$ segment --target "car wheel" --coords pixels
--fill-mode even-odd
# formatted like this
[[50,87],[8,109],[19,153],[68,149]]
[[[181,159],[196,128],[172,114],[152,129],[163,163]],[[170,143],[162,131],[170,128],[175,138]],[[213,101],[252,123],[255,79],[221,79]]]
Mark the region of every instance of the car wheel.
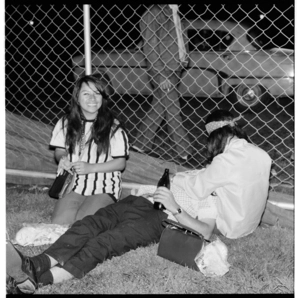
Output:
[[233,87],[229,95],[229,98],[231,102],[235,107],[237,110],[242,111],[249,109],[249,108],[255,111],[257,111],[265,107],[269,102],[271,98],[270,94],[269,94],[265,88],[260,85],[246,85],[242,84],[237,86],[233,86]]

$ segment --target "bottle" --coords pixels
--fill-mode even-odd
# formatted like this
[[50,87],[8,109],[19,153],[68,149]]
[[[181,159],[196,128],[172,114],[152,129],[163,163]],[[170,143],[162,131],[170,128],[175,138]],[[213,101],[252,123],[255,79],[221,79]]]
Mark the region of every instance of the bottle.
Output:
[[[163,175],[162,176],[159,180],[157,186],[158,187],[159,187],[163,186],[168,188],[169,190],[170,188],[170,183],[169,170],[170,169],[166,168]],[[158,202],[154,202],[154,208],[158,210],[162,210],[166,209],[162,204]]]

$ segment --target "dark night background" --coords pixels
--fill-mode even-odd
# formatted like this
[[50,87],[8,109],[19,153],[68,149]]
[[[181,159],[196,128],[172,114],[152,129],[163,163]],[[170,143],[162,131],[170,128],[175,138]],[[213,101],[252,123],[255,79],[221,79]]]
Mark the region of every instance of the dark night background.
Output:
[[[71,57],[77,54],[84,54],[83,17],[83,6],[78,4],[54,5],[54,10],[47,4],[38,5],[34,4],[18,5],[6,3],[5,12],[6,44],[6,97],[8,109],[16,109],[19,100],[26,94],[26,98],[35,98],[38,94],[39,98],[49,97],[56,98],[63,97],[68,98],[74,82],[71,69]],[[292,1],[283,1],[272,3],[265,2],[256,5],[231,3],[219,4],[182,4],[179,9],[183,16],[188,19],[200,18],[205,19],[211,18],[226,19],[230,17],[238,21],[249,21],[256,24],[257,29],[261,31],[260,37],[265,43],[265,48],[280,47],[294,49],[294,6]],[[93,4],[90,10],[91,17],[92,49],[96,50],[100,47],[107,48],[120,48],[133,47],[139,40],[138,21],[148,5],[133,4],[125,4],[109,5],[105,2],[104,6]],[[18,25],[11,16],[21,15],[18,19]],[[260,21],[259,14],[264,14],[267,16]],[[29,24],[31,20],[35,22],[33,26]]]

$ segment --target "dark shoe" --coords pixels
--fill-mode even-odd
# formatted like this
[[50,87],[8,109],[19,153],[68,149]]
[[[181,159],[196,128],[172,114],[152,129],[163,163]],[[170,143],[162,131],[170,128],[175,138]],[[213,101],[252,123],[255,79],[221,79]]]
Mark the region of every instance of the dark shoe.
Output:
[[6,294],[23,294],[18,288],[16,283],[14,279],[8,275],[6,275]]
[[[29,257],[23,256],[21,252],[18,251],[10,241],[7,241],[6,248],[6,264],[7,275],[12,278],[7,279],[11,284],[13,279],[16,287],[23,293],[29,294],[34,293],[37,288],[38,288],[37,283],[36,273],[33,265]],[[8,281],[7,284],[8,286]]]
[[13,245],[10,241],[6,241],[6,271],[7,275],[13,278],[16,282],[17,283],[25,281],[28,278],[26,274],[22,271],[23,256]]

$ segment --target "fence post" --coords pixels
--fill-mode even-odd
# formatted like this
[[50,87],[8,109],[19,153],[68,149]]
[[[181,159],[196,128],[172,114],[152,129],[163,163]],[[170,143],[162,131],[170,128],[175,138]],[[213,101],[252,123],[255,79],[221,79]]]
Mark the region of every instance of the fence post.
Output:
[[90,25],[90,5],[83,5],[84,9],[84,39],[85,47],[84,45],[85,51],[85,73],[86,75],[90,75],[92,71],[91,70],[91,44]]

